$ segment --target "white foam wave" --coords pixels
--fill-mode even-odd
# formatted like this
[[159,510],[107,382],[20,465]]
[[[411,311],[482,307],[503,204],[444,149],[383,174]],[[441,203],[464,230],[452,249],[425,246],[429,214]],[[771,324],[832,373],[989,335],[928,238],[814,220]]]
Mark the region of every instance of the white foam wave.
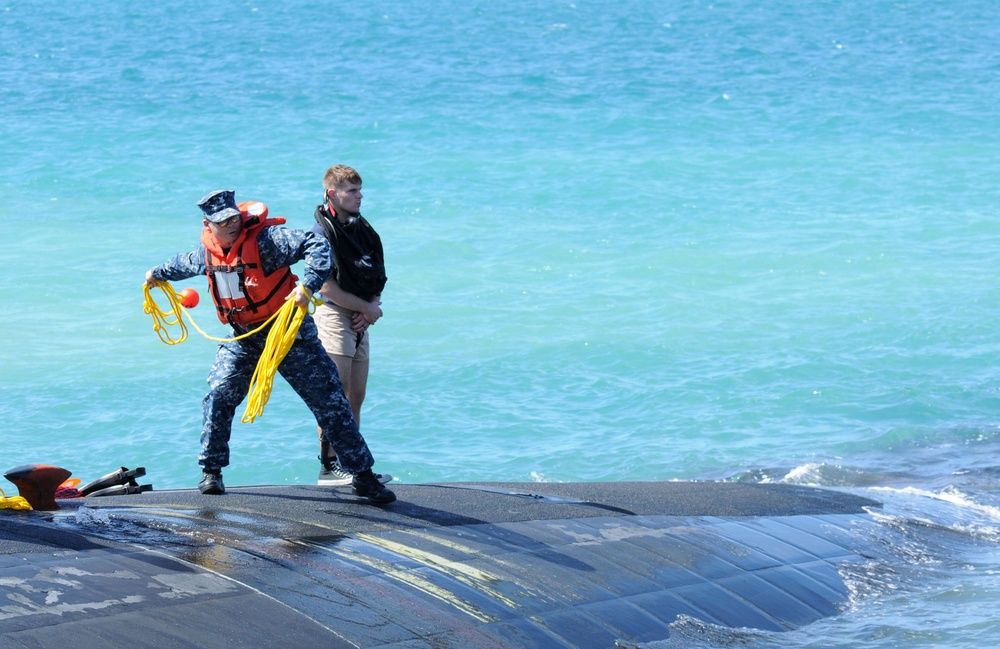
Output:
[[796,467],[787,473],[779,482],[805,485],[818,485],[821,481],[822,470],[825,465],[818,463],[809,463]]
[[873,490],[904,495],[924,497],[949,503],[981,514],[996,522],[1000,522],[1000,508],[976,502],[960,491],[952,487],[947,487],[939,491],[931,491],[914,487],[897,488],[887,487],[874,487]]

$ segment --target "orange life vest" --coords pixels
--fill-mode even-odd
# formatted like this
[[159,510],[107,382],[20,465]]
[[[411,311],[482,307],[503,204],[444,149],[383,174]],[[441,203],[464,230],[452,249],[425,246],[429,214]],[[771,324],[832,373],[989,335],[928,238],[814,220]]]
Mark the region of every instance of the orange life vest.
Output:
[[206,273],[208,277],[209,289],[216,306],[218,316],[223,323],[240,325],[245,328],[263,322],[280,309],[294,288],[298,279],[288,267],[281,268],[269,275],[264,274],[261,263],[257,237],[263,228],[284,224],[284,217],[267,218],[267,206],[254,200],[237,204],[241,212],[242,228],[240,235],[229,250],[225,253],[207,225],[202,233],[202,242],[206,248]]

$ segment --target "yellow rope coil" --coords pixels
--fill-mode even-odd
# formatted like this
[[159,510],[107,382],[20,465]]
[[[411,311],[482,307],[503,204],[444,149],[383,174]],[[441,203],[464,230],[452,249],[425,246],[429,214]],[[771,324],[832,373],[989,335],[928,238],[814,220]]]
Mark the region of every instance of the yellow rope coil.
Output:
[[[256,417],[261,416],[272,391],[273,379],[278,367],[293,345],[308,309],[298,306],[294,299],[288,299],[276,313],[254,330],[233,338],[221,338],[210,336],[200,328],[180,302],[180,295],[174,291],[169,282],[157,281],[155,285],[164,291],[171,307],[171,311],[164,311],[153,299],[149,286],[144,286],[145,310],[154,320],[154,330],[165,344],[172,345],[183,342],[187,337],[187,329],[180,314],[187,317],[192,326],[207,339],[219,342],[230,342],[246,338],[259,332],[273,321],[273,325],[268,333],[264,349],[251,380],[246,410],[241,420],[244,423],[252,423]],[[323,301],[314,297],[302,286],[310,300],[309,314]],[[166,328],[180,326],[179,334],[175,339]]]
[[31,506],[25,498],[19,495],[17,496],[7,497],[4,491],[0,487],[0,509],[25,510],[32,510]]
[[252,423],[257,416],[262,416],[264,408],[271,394],[274,377],[278,367],[293,345],[306,312],[305,308],[298,306],[293,299],[289,299],[275,315],[276,319],[268,334],[266,344],[251,380],[246,409],[241,420],[244,423]]
[[[166,295],[170,306],[170,311],[165,311],[155,302],[150,291],[150,286],[144,284],[144,312],[152,316],[153,322],[153,329],[164,343],[170,345],[178,344],[187,339],[188,333],[187,328],[180,315],[183,308],[179,301],[180,295],[176,293],[168,282],[158,282],[154,285],[161,288]],[[167,327],[173,327],[179,325],[179,336],[174,339]]]

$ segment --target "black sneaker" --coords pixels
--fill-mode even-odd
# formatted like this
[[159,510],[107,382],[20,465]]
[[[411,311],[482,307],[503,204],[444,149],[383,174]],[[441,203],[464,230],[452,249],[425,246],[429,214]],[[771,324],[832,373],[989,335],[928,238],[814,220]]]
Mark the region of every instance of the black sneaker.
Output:
[[198,486],[200,493],[207,495],[220,495],[225,493],[225,489],[221,473],[217,471],[215,472],[207,470],[203,472],[203,476]]
[[[353,475],[344,469],[337,458],[325,458],[321,455],[319,459],[321,463],[317,484],[324,486],[348,486],[352,484],[353,480]],[[390,474],[385,474],[375,473],[376,478],[383,484],[393,481],[394,477]]]
[[390,490],[386,489],[373,472],[369,469],[353,476],[352,485],[352,494],[367,497],[373,504],[387,504],[396,501],[396,495]]
[[352,484],[353,476],[342,468],[338,460],[330,458],[325,458],[320,456],[321,467],[317,483],[318,485],[333,486],[346,486]]

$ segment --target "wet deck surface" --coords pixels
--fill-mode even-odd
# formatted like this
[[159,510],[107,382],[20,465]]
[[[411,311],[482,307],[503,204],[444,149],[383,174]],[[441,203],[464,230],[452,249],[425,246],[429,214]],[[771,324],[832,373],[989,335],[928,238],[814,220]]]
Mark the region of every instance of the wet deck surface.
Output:
[[381,509],[351,495],[349,489],[309,486],[232,487],[224,496],[203,496],[193,490],[155,491],[136,495],[64,500],[59,512],[0,512],[0,629],[5,647],[181,647],[294,646],[305,642],[327,647],[613,647],[616,641],[639,643],[665,639],[679,614],[720,625],[782,631],[837,613],[848,594],[837,567],[861,560],[857,527],[869,524],[868,509],[879,503],[843,493],[792,486],[665,482],[548,484],[468,483],[392,486],[400,500]]

